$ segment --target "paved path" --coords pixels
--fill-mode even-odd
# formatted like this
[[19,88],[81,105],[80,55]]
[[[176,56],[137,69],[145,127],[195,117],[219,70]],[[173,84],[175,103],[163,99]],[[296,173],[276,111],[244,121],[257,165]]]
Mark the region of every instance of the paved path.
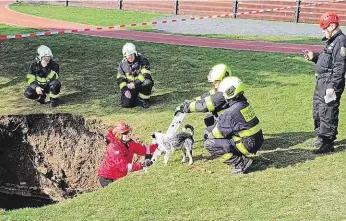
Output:
[[[302,36],[319,37],[321,36],[321,30],[317,24],[312,24],[300,23],[272,21],[261,20],[241,19],[205,19],[203,20],[196,20],[193,22],[176,23],[158,24],[155,28],[160,32],[165,33],[188,34],[215,34],[238,35],[247,35],[270,36],[279,36],[300,37]],[[186,16],[177,15],[179,16],[172,16],[159,19],[160,20],[168,20],[185,18]]]
[[[288,44],[264,42],[239,40],[217,39],[198,37],[184,36],[170,35],[172,34],[155,33],[134,31],[116,30],[111,31],[103,31],[85,32],[81,34],[111,38],[124,39],[149,42],[162,43],[175,45],[194,46],[200,47],[219,48],[238,50],[244,50],[270,52],[293,53],[301,53],[302,48],[317,51],[321,50],[322,46],[320,45],[314,45]],[[89,28],[92,26],[88,25],[78,24],[33,16],[20,13],[11,10],[6,6],[13,2],[0,1],[0,23],[25,27],[28,27],[40,29],[57,30],[66,29],[80,29]]]

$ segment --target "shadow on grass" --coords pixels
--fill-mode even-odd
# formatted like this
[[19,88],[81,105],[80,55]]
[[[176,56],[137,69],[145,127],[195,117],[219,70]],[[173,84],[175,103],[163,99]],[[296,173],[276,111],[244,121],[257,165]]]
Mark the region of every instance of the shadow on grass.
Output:
[[286,149],[296,145],[299,144],[303,143],[308,140],[316,136],[314,132],[287,132],[289,133],[269,134],[264,136],[268,137],[270,138],[266,138],[262,146],[261,150],[274,150],[279,148],[282,149]]
[[[268,168],[284,168],[289,166],[293,166],[297,164],[312,160],[319,156],[324,156],[320,155],[313,154],[312,149],[296,149],[290,148],[296,145],[304,143],[315,136],[314,132],[291,132],[289,133],[284,133],[268,135],[272,138],[266,139],[264,143],[262,148],[260,149],[259,154],[253,157],[254,161],[249,172],[260,171],[265,170]],[[344,151],[346,150],[346,139],[335,142],[335,149],[334,153]],[[207,153],[197,155],[193,157],[195,161],[207,161],[217,159],[211,156]],[[269,152],[264,152],[269,150],[273,150]]]
[[[268,168],[284,168],[289,166],[293,166],[300,163],[303,163],[310,160],[314,160],[315,158],[324,155],[317,155],[313,153],[313,149],[291,149],[280,149],[276,151],[264,153],[254,157],[255,160],[252,166],[251,171],[257,171],[264,170]],[[335,142],[335,151],[327,154],[326,155],[344,151],[346,150],[346,139],[339,141]]]
[[254,161],[251,168],[249,172],[251,172],[265,170],[268,168],[284,168],[286,167],[295,165],[299,163],[303,163],[310,160],[314,160],[318,155],[312,154],[312,150],[300,149],[288,149],[284,150],[280,150],[272,152],[264,153],[254,157]]

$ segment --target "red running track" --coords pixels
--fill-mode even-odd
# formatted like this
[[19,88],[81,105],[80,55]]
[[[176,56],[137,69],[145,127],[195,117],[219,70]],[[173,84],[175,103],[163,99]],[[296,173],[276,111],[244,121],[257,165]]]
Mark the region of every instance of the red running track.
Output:
[[[308,49],[314,51],[319,51],[322,49],[322,45],[313,45],[291,44],[277,43],[253,41],[237,40],[221,39],[175,35],[168,34],[121,30],[108,30],[106,31],[97,31],[81,32],[81,34],[93,36],[140,41],[175,45],[190,46],[214,48],[219,48],[237,50],[257,51],[266,52],[292,53],[296,54],[301,52],[302,49]],[[0,1],[0,23],[24,27],[27,27],[39,29],[56,30],[77,29],[91,28],[93,26],[61,21],[23,14],[10,10],[7,6],[14,1]]]

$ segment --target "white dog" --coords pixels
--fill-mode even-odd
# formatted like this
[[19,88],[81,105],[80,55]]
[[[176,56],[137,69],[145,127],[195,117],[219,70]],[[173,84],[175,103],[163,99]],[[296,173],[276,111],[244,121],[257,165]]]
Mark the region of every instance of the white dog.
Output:
[[[184,126],[183,132],[179,132],[174,134],[168,135],[163,133],[157,132],[153,133],[152,137],[153,141],[153,143],[157,143],[158,147],[153,154],[152,159],[150,159],[154,162],[157,161],[158,156],[160,156],[163,151],[165,151],[164,162],[166,166],[170,157],[174,150],[175,149],[181,149],[182,151],[182,162],[183,164],[186,160],[186,154],[189,158],[189,165],[193,164],[192,152],[194,141],[194,127],[188,124]],[[192,133],[189,133],[185,132],[186,129],[190,129]]]

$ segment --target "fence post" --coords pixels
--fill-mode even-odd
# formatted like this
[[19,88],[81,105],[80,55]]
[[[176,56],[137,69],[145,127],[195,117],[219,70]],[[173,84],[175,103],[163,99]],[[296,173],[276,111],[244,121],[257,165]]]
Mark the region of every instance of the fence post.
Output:
[[67,8],[69,4],[69,0],[66,0],[66,6]]
[[238,12],[238,0],[234,0],[233,3],[233,18],[236,18],[237,17],[236,13]]
[[179,0],[175,0],[175,4],[174,8],[175,12],[175,15],[178,15],[179,9]]
[[299,21],[300,12],[300,8],[301,0],[296,0],[296,4],[295,19],[295,23],[298,23]]
[[123,6],[122,0],[118,0],[118,9],[121,10],[122,10]]

